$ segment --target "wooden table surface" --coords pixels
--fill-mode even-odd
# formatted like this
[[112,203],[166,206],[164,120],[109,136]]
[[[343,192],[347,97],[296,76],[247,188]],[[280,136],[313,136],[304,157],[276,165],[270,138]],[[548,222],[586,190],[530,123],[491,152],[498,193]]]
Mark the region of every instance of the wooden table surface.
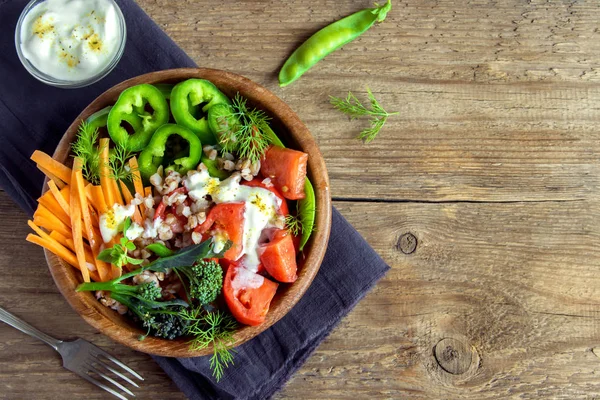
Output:
[[[594,1],[484,1],[418,0],[397,1],[385,22],[325,60],[290,87],[279,89],[275,77],[284,60],[299,43],[328,23],[370,5],[370,1],[197,1],[139,0],[140,5],[200,66],[225,69],[247,76],[274,91],[296,111],[312,131],[327,161],[334,204],[391,266],[391,271],[330,335],[275,398],[284,399],[467,398],[595,398],[600,396],[600,168],[600,33],[600,5]],[[183,395],[149,357],[111,342],[83,322],[60,296],[46,268],[41,249],[26,243],[26,216],[2,193],[0,197],[0,258],[0,304],[41,329],[60,338],[84,337],[108,350],[147,377],[139,399],[183,399]],[[0,397],[10,399],[109,398],[61,367],[60,359],[48,346],[0,324]],[[390,111],[400,111],[369,146],[354,139],[367,122],[349,121],[328,104],[328,95],[344,96],[349,89],[364,99],[367,84]]]

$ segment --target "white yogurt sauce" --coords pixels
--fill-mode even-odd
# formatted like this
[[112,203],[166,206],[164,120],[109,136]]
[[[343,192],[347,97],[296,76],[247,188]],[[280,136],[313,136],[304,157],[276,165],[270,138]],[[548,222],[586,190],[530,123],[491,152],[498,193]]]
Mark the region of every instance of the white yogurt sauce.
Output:
[[118,233],[122,231],[125,220],[129,217],[132,217],[135,211],[135,206],[133,205],[123,206],[117,203],[115,203],[112,208],[108,209],[106,213],[100,215],[99,220],[99,227],[104,243],[110,242]]
[[[215,203],[245,202],[243,238],[243,250],[241,256],[245,256],[242,264],[251,271],[256,272],[260,263],[258,252],[258,243],[263,229],[273,227],[277,216],[277,211],[281,204],[281,199],[265,188],[240,185],[241,176],[234,175],[222,181],[217,178],[210,177],[207,171],[203,170],[195,173],[187,177],[184,183],[189,192],[189,197],[196,201],[203,201],[205,195],[210,195]],[[217,237],[216,246],[222,245]]]
[[107,0],[47,0],[33,7],[25,16],[21,29],[21,50],[24,56],[39,70],[57,79],[72,81],[84,80],[94,76],[107,67],[117,52],[123,39],[120,34],[118,14],[113,3]]

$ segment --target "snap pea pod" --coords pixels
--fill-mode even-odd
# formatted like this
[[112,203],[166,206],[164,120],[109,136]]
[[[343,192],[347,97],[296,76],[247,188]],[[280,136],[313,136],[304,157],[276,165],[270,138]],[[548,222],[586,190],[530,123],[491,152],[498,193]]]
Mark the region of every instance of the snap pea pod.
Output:
[[298,200],[298,216],[302,225],[302,234],[299,247],[299,250],[303,250],[314,229],[315,215],[316,211],[315,206],[316,202],[314,189],[309,179],[306,177],[304,186],[305,194],[305,198]]
[[107,123],[108,115],[112,107],[113,106],[108,106],[96,112],[91,115],[86,119],[86,123],[88,123],[92,129],[105,127]]
[[[316,206],[315,194],[314,189],[308,177],[306,177],[304,186],[305,198],[298,200],[298,217],[300,220],[302,227],[302,234],[299,247],[299,250],[302,250],[308,241],[314,229]],[[263,130],[271,144],[282,147],[285,147],[283,143],[270,127],[266,126]]]
[[293,54],[287,59],[279,74],[280,87],[285,87],[296,80],[315,64],[329,54],[355,39],[364,33],[376,22],[382,22],[391,8],[391,0],[387,0],[386,4],[380,6],[376,4],[376,8],[370,8],[364,9],[335,22],[327,26],[316,33],[295,50]]

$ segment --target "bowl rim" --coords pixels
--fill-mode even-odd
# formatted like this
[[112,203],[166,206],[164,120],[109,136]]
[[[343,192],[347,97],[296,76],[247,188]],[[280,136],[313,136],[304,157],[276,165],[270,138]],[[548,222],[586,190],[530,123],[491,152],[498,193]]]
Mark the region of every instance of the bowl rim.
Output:
[[[70,145],[81,121],[93,113],[105,107],[108,99],[117,97],[125,88],[142,83],[165,83],[193,78],[207,79],[224,91],[222,85],[226,82],[232,85],[253,105],[262,109],[288,131],[278,132],[296,143],[294,148],[309,152],[308,175],[315,188],[316,210],[315,229],[305,248],[306,253],[299,270],[298,279],[291,285],[282,284],[285,293],[281,294],[280,288],[263,324],[253,327],[243,325],[234,335],[233,347],[237,347],[266,330],[286,315],[307,291],[319,270],[326,251],[331,227],[332,208],[328,176],[324,160],[311,133],[298,116],[288,105],[271,91],[243,76],[222,70],[206,68],[179,68],[148,73],[131,78],[113,86],[100,95],[87,106],[72,123],[62,137],[53,155],[54,159],[63,162],[67,161],[70,153]],[[143,342],[138,339],[142,331],[133,327],[131,322],[119,323],[124,318],[95,299],[91,292],[76,292],[74,287],[82,281],[75,269],[49,251],[44,249],[46,260],[52,276],[58,288],[72,308],[89,324],[115,341],[135,350],[154,355],[173,357],[192,357],[212,354],[212,346],[199,350],[190,350],[186,339],[169,340],[148,336]],[[47,191],[47,179],[45,179],[42,193]]]

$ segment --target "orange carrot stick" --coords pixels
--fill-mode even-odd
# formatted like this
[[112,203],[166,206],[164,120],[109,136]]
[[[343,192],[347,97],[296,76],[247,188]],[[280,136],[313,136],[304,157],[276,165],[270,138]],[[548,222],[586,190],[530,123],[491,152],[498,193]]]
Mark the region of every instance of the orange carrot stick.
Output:
[[86,264],[85,253],[83,243],[82,214],[82,210],[79,193],[80,189],[78,184],[76,171],[81,169],[82,161],[80,158],[75,158],[71,175],[70,204],[70,215],[71,219],[72,235],[74,243],[76,257],[82,274],[83,279],[86,283],[90,281],[90,275]]
[[34,215],[50,216],[48,218],[52,220],[57,219],[70,226],[70,219],[67,213],[64,212],[59,204],[51,194],[50,197],[43,197],[39,199],[38,207]]
[[97,210],[100,214],[105,213],[108,209],[103,192],[101,186],[94,186],[91,188],[91,192],[94,198],[94,201],[97,205],[98,206]]
[[35,212],[34,213],[34,217],[38,216],[43,218],[54,223],[58,226],[63,226],[68,229],[71,223],[70,218],[66,220],[63,212],[62,219],[59,214],[55,214],[57,213],[51,211],[43,205],[39,204]]
[[65,227],[64,224],[58,225],[50,221],[43,217],[38,216],[34,216],[33,221],[35,224],[49,231],[55,230],[65,236],[71,237],[72,232],[70,227]]
[[[130,204],[133,199],[133,197],[130,192],[126,185],[121,181],[119,181],[124,198],[126,204]],[[138,225],[143,226],[143,220],[139,210],[137,206],[134,206],[134,214],[132,218],[132,220],[138,224]]]
[[55,160],[49,155],[43,152],[36,150],[30,157],[36,164],[67,184],[70,184],[71,178],[71,169],[59,162]]
[[55,181],[49,181],[48,184],[50,191],[59,205],[68,217],[69,210],[69,206],[67,202],[64,198],[62,194],[59,189],[54,182]]
[[[139,165],[138,164],[137,159],[134,155],[134,157],[130,158],[129,162],[130,170],[133,176],[133,182],[135,193],[141,197],[145,197],[144,194],[144,190],[143,183],[139,169]],[[142,204],[140,204],[139,207],[141,215],[144,216],[145,214],[145,206]]]
[[[78,269],[80,268],[76,256],[72,252],[62,245],[55,240],[50,240],[44,239],[40,237],[30,233],[25,239],[30,242],[38,245],[50,251],[62,259],[69,264]],[[96,281],[99,281],[99,277],[96,271],[89,271],[90,276]]]
[[111,207],[115,202],[111,181],[111,177],[109,159],[109,138],[103,138],[99,140],[100,152],[99,158],[100,176],[100,181],[103,193],[108,206]]
[[[75,177],[75,181],[77,189],[79,199],[79,203],[83,220],[83,226],[87,234],[94,261],[100,277],[100,279],[104,281],[108,276],[109,272],[109,268],[107,264],[101,260],[97,260],[98,253],[100,252],[99,248],[102,243],[102,239],[97,235],[93,227],[91,216],[89,212],[89,208],[85,190],[84,182],[81,169],[73,168]],[[80,159],[76,159],[78,162]]]
[[61,189],[66,186],[66,182],[65,184],[61,179],[57,178],[54,174],[37,164],[37,168],[49,179],[49,182],[53,182]]

